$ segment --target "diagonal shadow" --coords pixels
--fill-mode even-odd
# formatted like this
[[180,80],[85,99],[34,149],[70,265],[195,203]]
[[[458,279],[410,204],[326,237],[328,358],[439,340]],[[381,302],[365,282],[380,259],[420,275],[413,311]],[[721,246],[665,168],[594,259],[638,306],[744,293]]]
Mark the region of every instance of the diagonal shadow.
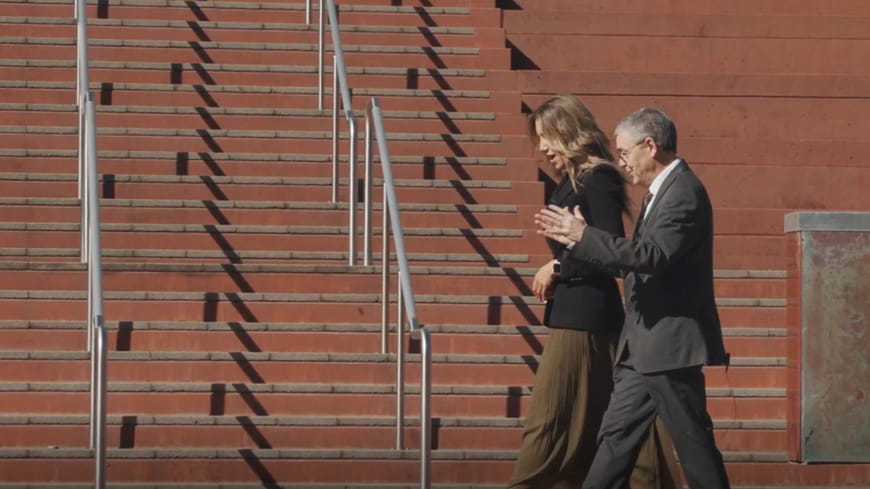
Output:
[[209,129],[221,129],[220,124],[216,121],[211,113],[204,107],[196,107],[195,110],[200,117]]
[[216,85],[217,83],[213,76],[209,72],[202,63],[191,63],[192,68],[200,77],[204,81],[206,85]]
[[209,19],[208,17],[199,5],[193,0],[186,0],[185,3],[188,8],[189,8],[196,18],[197,20],[202,21],[208,21]]
[[242,458],[258,478],[264,489],[280,489],[281,487],[274,476],[252,450],[248,449],[240,449],[239,453]]
[[[265,382],[263,378],[256,370],[248,359],[240,352],[230,352],[230,356],[252,383],[256,383],[261,384]],[[252,393],[244,387],[236,388],[249,405],[251,405],[250,401],[253,397]],[[255,401],[255,405],[251,407],[257,412],[259,403]],[[245,399],[246,394],[249,399]],[[262,409],[261,405],[258,409]]]
[[430,27],[437,26],[437,24],[430,14],[426,11],[424,7],[420,6],[415,6],[413,9],[418,15],[421,19],[425,25]]
[[445,128],[452,134],[461,134],[462,132],[456,123],[450,117],[449,113],[441,111],[437,111],[436,115],[440,121],[444,124]]
[[455,106],[448,96],[444,91],[440,90],[433,90],[432,94],[445,110],[449,112],[457,111]]
[[220,105],[214,97],[209,93],[205,85],[196,84],[192,86],[194,90],[208,107],[219,107]]
[[220,145],[210,133],[205,129],[197,129],[196,132],[212,152],[222,153],[223,151]]
[[257,427],[255,422],[249,416],[236,416],[237,421],[256,445],[259,449],[270,449],[274,447],[272,445]]
[[256,352],[261,352],[262,350],[245,329],[240,322],[231,322],[227,324],[231,330],[239,340],[242,345],[244,345],[247,351]]
[[450,184],[456,191],[466,204],[474,204],[478,203],[474,196],[470,192],[462,183],[462,180],[449,180]]
[[[268,415],[268,411],[256,398],[253,392],[244,384],[238,383],[234,383],[233,386],[235,390],[239,393],[242,399],[249,407],[254,414],[258,416],[264,416]],[[242,355],[239,352],[238,355]],[[262,381],[257,383],[263,383]]]
[[214,60],[204,47],[203,47],[199,41],[188,41],[189,45],[194,52],[201,61],[207,63],[214,63]]
[[196,36],[198,40],[207,42],[212,40],[202,27],[197,21],[187,21],[187,24]]
[[418,29],[421,34],[429,44],[431,46],[435,47],[439,47],[443,46],[442,44],[432,32],[429,28],[420,26]]
[[206,152],[199,152],[198,155],[206,166],[211,170],[214,176],[226,176],[226,173],[219,165],[211,154]]
[[455,156],[461,157],[468,156],[466,151],[462,148],[459,142],[450,134],[440,134],[442,139]]
[[447,68],[446,64],[440,55],[432,47],[426,46],[422,47],[423,52],[429,59],[436,68]]

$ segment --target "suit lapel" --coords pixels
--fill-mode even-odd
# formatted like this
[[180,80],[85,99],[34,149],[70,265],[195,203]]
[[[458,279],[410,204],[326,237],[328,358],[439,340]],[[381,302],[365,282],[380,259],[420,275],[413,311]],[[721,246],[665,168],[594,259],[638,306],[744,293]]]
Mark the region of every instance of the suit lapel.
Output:
[[689,169],[686,161],[680,158],[676,164],[678,165],[667,176],[660,187],[653,200],[651,208],[647,209],[643,220],[638,220],[635,227],[635,233],[641,233],[646,223],[650,222],[655,218],[660,205],[668,190],[679,174]]
[[566,206],[570,196],[574,190],[567,176],[561,180],[561,181],[550,197],[549,204],[553,204],[562,207]]

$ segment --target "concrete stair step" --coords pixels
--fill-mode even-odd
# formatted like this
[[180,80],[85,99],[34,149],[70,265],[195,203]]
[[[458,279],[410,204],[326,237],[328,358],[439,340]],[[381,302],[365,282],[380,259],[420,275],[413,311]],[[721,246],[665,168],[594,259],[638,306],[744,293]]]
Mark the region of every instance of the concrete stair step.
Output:
[[[90,60],[89,65],[90,78],[101,83],[177,83],[214,85],[317,86],[317,66],[309,62],[302,65],[225,64],[200,62],[192,63],[114,61]],[[494,87],[514,87],[517,82],[517,73],[507,70],[457,69],[439,68],[346,66],[349,84],[353,88],[469,90],[482,90]],[[65,81],[73,82],[75,78],[75,61],[66,59],[0,59],[0,66],[4,67],[0,79],[51,82]],[[331,88],[332,67],[330,62],[324,68],[325,84]]]
[[[343,252],[347,246],[347,234],[341,227],[303,228],[299,226],[176,225],[161,225],[110,224],[102,225],[102,247],[107,250],[154,249],[159,246],[170,250],[200,252],[204,251],[223,252],[225,260],[240,261],[246,252],[278,252],[288,249],[304,252]],[[540,250],[528,263],[543,263],[549,259],[539,238],[530,231],[510,230],[496,232],[465,227],[461,228],[411,228],[405,230],[406,246],[414,253],[478,254],[477,261],[492,262],[493,256],[525,254],[530,250]],[[785,237],[727,236],[716,237],[715,267],[741,269],[771,267],[785,267],[784,249],[786,244]],[[0,234],[6,246],[12,248],[78,248],[80,237],[77,224],[55,223],[0,223]],[[377,238],[372,241],[376,250],[381,244]]]
[[[174,481],[172,475],[194,461],[198,470],[193,474],[194,484],[183,487],[196,488],[196,484],[219,483],[224,487],[235,488],[236,484],[257,481],[262,486],[264,473],[274,487],[288,487],[273,481],[289,481],[302,480],[309,487],[345,488],[359,480],[378,481],[378,487],[395,487],[390,484],[410,483],[419,484],[419,464],[416,451],[397,452],[390,450],[325,450],[312,452],[270,449],[236,450],[113,449],[109,452],[112,468],[107,475],[118,483],[138,480],[137,474],[152,473],[158,475],[149,482],[163,484]],[[782,452],[725,452],[724,457],[730,478],[737,487],[766,482],[776,487],[826,486],[848,484],[867,479],[869,468],[865,465],[833,464],[806,466],[785,463],[786,454]],[[513,465],[514,451],[440,450],[433,452],[434,458],[432,469],[433,482],[444,484],[471,484],[474,488],[481,484],[492,484],[507,480]],[[87,449],[8,449],[0,452],[0,467],[5,468],[17,463],[20,470],[14,471],[18,484],[33,480],[34,476],[24,478],[24,474],[43,474],[36,469],[48,458],[60,469],[75,473],[88,473],[93,463]],[[88,479],[81,475],[81,483]],[[33,458],[22,459],[25,455]]]
[[[380,292],[381,264],[378,259],[373,266],[319,265],[292,263],[283,264],[173,263],[108,262],[103,265],[103,283],[106,290],[194,291],[207,289],[238,292],[345,293]],[[530,282],[537,269],[532,267],[456,266],[445,264],[438,266],[411,265],[410,273],[416,285],[415,292],[423,295],[448,293],[477,295],[482,289],[500,295],[517,294],[531,296]],[[87,268],[85,264],[73,262],[34,262],[0,261],[0,283],[10,285],[3,288],[14,290],[84,290]],[[751,297],[761,300],[777,300],[785,296],[785,273],[778,271],[715,270],[714,277],[715,294],[721,298]],[[393,263],[390,274],[395,274],[397,269]]]
[[[255,37],[259,42],[280,43],[315,43],[318,29],[316,21],[310,25],[301,23],[251,22],[221,22],[189,20],[110,19],[89,19],[88,36],[91,40],[103,39],[233,42],[248,42]],[[490,47],[504,47],[504,32],[498,28],[440,27],[353,25],[340,24],[342,44],[369,44],[446,47],[482,47],[488,43]],[[3,27],[4,36],[75,38],[75,23],[71,17],[0,17],[0,23]],[[499,35],[502,40],[501,46],[494,43]],[[332,43],[330,35],[326,33],[328,45]]]
[[[107,444],[113,448],[225,448],[274,449],[315,447],[319,449],[389,449],[395,446],[395,421],[393,417],[233,416],[156,416],[129,415],[108,417]],[[468,418],[444,417],[433,420],[437,437],[434,448],[438,450],[472,449],[481,450],[515,450],[522,435],[522,421],[515,418]],[[0,416],[0,447],[7,448],[18,446],[55,446],[69,448],[85,446],[88,442],[88,418],[84,416]],[[717,444],[723,451],[748,451],[781,452],[786,451],[784,421],[731,421],[715,422]],[[419,420],[406,420],[406,446],[419,446]]]
[[[390,384],[395,382],[395,354],[374,353],[206,351],[109,351],[109,362],[112,368],[108,370],[109,382],[177,382],[222,383],[251,382],[257,384],[273,382],[339,384]],[[518,355],[452,354],[435,352],[432,356],[433,385],[477,386],[523,386],[532,385],[539,358],[534,354]],[[784,403],[787,369],[784,357],[732,357],[730,368],[712,367],[705,369],[707,388],[721,396],[756,398],[781,397]],[[0,374],[0,382],[24,383],[41,382],[87,382],[90,374],[90,354],[86,351],[17,351],[3,350],[0,356],[10,369]],[[406,354],[406,377],[409,383],[419,383],[419,354]]]
[[[99,187],[101,198],[143,199],[165,199],[176,193],[178,197],[186,199],[223,200],[243,200],[325,202],[331,198],[332,178],[256,177],[149,175],[104,175]],[[538,204],[542,182],[530,182],[451,180],[395,179],[398,202],[406,203],[447,204],[482,204],[497,205]],[[77,190],[76,176],[69,174],[7,174],[0,175],[0,186],[6,196],[24,198],[68,198],[76,195]],[[341,199],[347,190],[346,177],[338,181]],[[373,186],[381,186],[381,179],[373,179]],[[343,176],[347,174],[346,170],[340,169]]]
[[[102,199],[100,215],[102,223],[226,224],[242,222],[253,225],[272,225],[303,226],[315,221],[322,225],[331,226],[347,225],[349,206],[345,203],[331,203],[243,201],[147,200]],[[496,228],[525,227],[532,222],[532,215],[541,206],[529,206],[457,204],[452,205],[400,204],[402,226],[417,227],[451,227]],[[77,222],[82,212],[78,199],[4,198],[0,202],[5,222]],[[373,222],[382,223],[381,203],[373,203]]]
[[[91,88],[100,105],[143,105],[201,107],[287,108],[316,107],[317,91],[316,87],[208,85],[186,85],[166,83],[92,83]],[[356,105],[353,109],[363,111],[370,98],[376,96],[381,100],[381,106],[386,110],[454,112],[513,112],[520,107],[519,92],[493,92],[477,90],[376,89],[354,89]],[[74,100],[74,82],[61,82],[0,81],[0,86],[8,93],[5,102],[35,104],[67,104]]]
[[[347,224],[348,203],[238,200],[127,199],[105,198],[101,200],[101,221],[107,223],[173,224],[224,224],[243,223],[253,225],[306,225],[312,222],[312,216],[317,215],[316,222],[321,225],[340,226]],[[533,214],[542,207],[537,204],[510,205],[401,203],[399,207],[403,225],[413,227],[527,228],[531,225]],[[78,198],[0,197],[0,206],[3,210],[4,222],[77,222],[82,214]],[[741,209],[721,208],[716,210],[715,232],[717,236],[732,235],[761,235],[780,236],[783,232],[784,216],[789,209]],[[382,223],[380,190],[375,187],[373,191],[379,196],[373,204],[373,222]],[[632,226],[631,219],[626,219],[626,228],[630,230]]]
[[[97,115],[101,128],[220,129],[254,131],[296,130],[332,131],[332,111],[312,109],[226,108],[218,107],[171,107],[104,105],[98,107]],[[495,114],[491,112],[405,111],[382,111],[385,129],[388,135],[396,133],[475,134],[523,134],[527,123],[526,118],[520,115]],[[77,108],[73,105],[33,104],[0,104],[0,112],[7,126],[44,126],[51,127],[76,126]]]
[[[141,151],[98,151],[99,172],[105,174],[174,175],[259,176],[272,177],[297,175],[301,177],[318,177],[331,176],[331,154],[269,153],[244,152],[240,153]],[[509,163],[504,157],[442,157],[419,155],[402,155],[391,152],[390,157],[395,178],[405,179],[496,180],[503,178],[507,169],[519,177],[529,171],[529,180],[537,180],[532,177],[536,165],[533,159],[512,158]],[[4,173],[77,173],[77,150],[6,149],[0,151],[0,170]],[[375,153],[373,170],[379,173],[380,159]],[[345,163],[348,159],[346,155],[339,155],[339,161]]]
[[[253,351],[309,353],[323,352],[346,353],[363,353],[377,351],[381,343],[381,332],[309,331],[247,331],[238,325],[223,331],[213,331],[153,329],[139,330],[130,322],[125,322],[121,327],[109,334],[109,346],[112,351],[146,352],[195,351]],[[433,350],[442,354],[528,355],[541,354],[547,339],[547,333],[531,334],[497,334],[492,332],[478,333],[471,332],[453,333],[440,332],[433,335]],[[7,351],[30,351],[37,349],[56,351],[74,351],[81,348],[84,332],[79,330],[33,329],[9,329],[0,329],[0,336]],[[779,359],[786,356],[786,339],[783,335],[771,337],[768,329],[724,328],[726,350],[736,357]],[[388,339],[390,351],[395,351],[395,334]]]
[[[216,1],[200,2],[193,7],[181,0],[162,1],[158,0],[113,0],[104,4],[89,4],[87,16],[94,19],[107,18],[233,22],[262,22],[305,23],[305,6],[303,2],[295,3],[228,1]],[[343,4],[337,6],[341,23],[351,25],[394,25],[417,26],[423,21],[427,26],[453,27],[492,26],[498,25],[501,10],[495,8],[438,6],[420,5],[397,6],[393,5]],[[0,16],[61,17],[70,15],[62,0],[17,0],[0,2]],[[317,14],[313,13],[311,21],[316,22]]]
[[[140,263],[150,263],[170,261],[184,263],[286,263],[290,261],[301,263],[341,265],[348,264],[348,252],[275,250],[196,250],[145,248],[110,249],[102,248],[104,263],[126,262],[132,259]],[[542,255],[512,254],[448,253],[443,252],[431,253],[408,252],[409,263],[424,265],[442,265],[446,263],[457,265],[480,265],[482,261],[491,266],[503,265],[512,266],[529,264],[531,255],[535,263],[546,261],[546,257]],[[74,261],[80,259],[78,247],[58,248],[54,247],[30,248],[8,248],[0,248],[0,255],[6,261],[44,262],[61,260]],[[376,250],[373,254],[375,260],[380,260],[380,252]],[[362,252],[357,252],[357,258],[361,264],[363,258]],[[395,253],[391,251],[390,256],[391,260],[396,260]]]
[[[179,41],[90,39],[88,55],[94,59],[110,61],[125,61],[195,63],[200,62],[214,63],[293,64],[316,64],[317,43],[218,42],[212,41]],[[426,47],[383,45],[363,45],[343,44],[344,60],[347,65],[366,66],[417,66],[425,68],[509,68],[510,52],[507,48],[480,48]],[[75,38],[70,38],[0,36],[0,58],[54,59],[75,58]]]
[[[303,322],[380,322],[381,306],[378,294],[322,294],[203,292],[179,292],[105,291],[106,318],[134,318],[138,321],[283,321],[290,317]],[[457,296],[416,294],[417,314],[424,325],[431,317],[453,324],[540,324],[543,308],[539,300],[524,296]],[[0,291],[4,310],[0,311],[0,319],[37,320],[65,320],[84,316],[86,307],[85,294],[81,291]],[[725,327],[780,328],[786,325],[785,301],[781,299],[724,298],[717,301],[721,321]],[[445,311],[450,311],[450,319],[444,318]],[[154,307],[155,301],[160,301],[161,307]]]
[[[98,128],[98,145],[108,150],[125,150],[132,148],[139,150],[183,150],[240,152],[258,148],[271,153],[287,150],[312,153],[331,149],[331,133],[327,131],[250,131],[227,129],[144,129]],[[389,137],[389,148],[399,154],[413,154],[414,148],[425,155],[452,156],[465,156],[471,154],[486,157],[500,156],[512,148],[529,150],[529,143],[525,138],[493,135],[436,134],[414,133],[391,133]],[[37,147],[48,149],[67,149],[74,147],[78,137],[75,128],[51,128],[2,126],[0,130],[0,147],[8,148]],[[348,141],[341,145],[343,153],[348,148]],[[359,153],[363,148],[359,137],[357,141]]]

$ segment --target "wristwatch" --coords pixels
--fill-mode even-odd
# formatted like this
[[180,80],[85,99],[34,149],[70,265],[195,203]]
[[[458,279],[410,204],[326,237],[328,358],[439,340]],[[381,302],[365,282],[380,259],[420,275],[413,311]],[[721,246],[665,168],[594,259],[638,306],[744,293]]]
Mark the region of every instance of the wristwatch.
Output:
[[556,275],[560,275],[561,273],[561,265],[559,261],[558,260],[554,260],[553,265],[553,274]]

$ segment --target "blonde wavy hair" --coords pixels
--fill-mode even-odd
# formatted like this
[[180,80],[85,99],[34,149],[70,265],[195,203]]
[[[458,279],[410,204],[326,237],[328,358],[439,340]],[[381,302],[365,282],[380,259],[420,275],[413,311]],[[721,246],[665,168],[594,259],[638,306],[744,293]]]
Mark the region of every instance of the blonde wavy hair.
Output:
[[536,129],[536,122],[540,120],[543,137],[552,145],[553,149],[564,155],[567,161],[566,168],[570,180],[575,190],[580,179],[585,172],[602,163],[614,165],[614,160],[610,148],[609,139],[598,126],[590,110],[581,100],[572,95],[558,95],[548,100],[532,112],[528,119],[528,130],[530,139],[537,148],[540,142]]

